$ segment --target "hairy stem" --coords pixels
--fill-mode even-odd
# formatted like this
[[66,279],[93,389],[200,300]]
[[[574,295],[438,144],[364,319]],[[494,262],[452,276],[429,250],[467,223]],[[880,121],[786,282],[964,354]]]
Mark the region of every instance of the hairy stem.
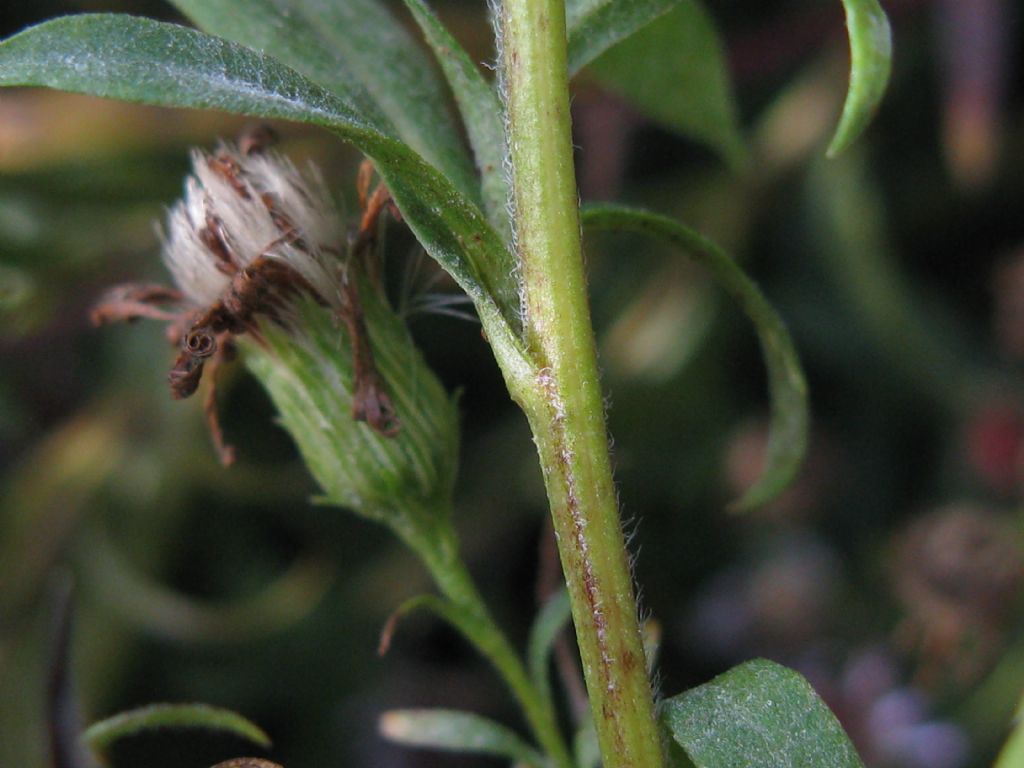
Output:
[[509,155],[511,161],[515,236],[523,293],[524,329],[527,352],[536,365],[532,381],[519,381],[512,392],[527,413],[537,443],[570,598],[591,705],[605,768],[657,768],[663,764],[662,746],[654,716],[653,698],[645,663],[630,572],[611,474],[607,436],[581,250],[578,199],[574,174],[569,107],[564,6],[562,0],[504,0],[499,15]]

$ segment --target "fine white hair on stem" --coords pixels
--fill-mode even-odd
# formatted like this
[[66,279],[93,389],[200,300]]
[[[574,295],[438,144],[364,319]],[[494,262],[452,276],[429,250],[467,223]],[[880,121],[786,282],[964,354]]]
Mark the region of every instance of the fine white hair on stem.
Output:
[[229,144],[221,144],[213,155],[197,150],[192,153],[192,174],[185,183],[185,196],[168,214],[166,230],[162,235],[164,260],[178,287],[195,305],[208,306],[218,300],[231,283],[231,274],[244,269],[260,257],[278,260],[287,265],[315,291],[319,299],[337,308],[343,305],[344,264],[340,253],[344,241],[344,223],[318,170],[312,166],[303,174],[293,163],[272,150],[246,154]]
[[510,244],[514,259],[513,264],[512,277],[518,289],[520,321],[524,328],[526,324],[527,305],[519,258],[517,223],[517,207],[515,193],[515,170],[511,155],[510,136],[510,119],[508,105],[508,91],[505,67],[505,49],[502,0],[487,0],[495,39],[496,61],[494,68],[496,75],[496,86],[502,108],[503,126],[503,157],[502,164],[507,183],[508,195],[506,201],[506,208],[511,228],[511,239]]

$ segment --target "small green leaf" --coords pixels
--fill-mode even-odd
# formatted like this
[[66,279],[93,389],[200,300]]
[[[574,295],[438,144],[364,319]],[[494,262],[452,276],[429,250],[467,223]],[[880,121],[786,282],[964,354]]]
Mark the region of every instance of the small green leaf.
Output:
[[34,85],[161,106],[215,109],[262,117],[288,119],[326,127],[372,157],[411,229],[431,256],[448,271],[473,300],[490,335],[498,337],[519,325],[518,292],[513,275],[511,254],[477,208],[441,174],[407,146],[385,134],[352,103],[328,91],[268,55],[180,26],[121,15],[93,14],[56,19],[28,29],[0,44],[0,86]]
[[548,662],[553,645],[571,617],[571,606],[567,591],[563,589],[553,595],[540,610],[531,629],[528,645],[528,661],[530,673],[536,687],[550,699],[550,684]]
[[647,116],[668,129],[714,148],[732,167],[741,167],[747,160],[747,149],[740,129],[722,47],[712,20],[698,0],[681,0],[673,9],[609,50],[589,65],[589,71],[604,85],[621,94]]
[[827,150],[827,157],[834,157],[853,143],[866,127],[874,114],[885,92],[891,72],[892,43],[890,26],[886,15],[877,0],[843,0],[846,17],[851,53],[851,71],[848,92],[839,124]]
[[362,113],[377,116],[375,123],[392,129],[395,135],[447,176],[463,194],[477,201],[478,189],[457,127],[447,106],[443,84],[425,54],[404,28],[379,0],[347,0],[327,3],[316,0],[171,0],[173,4],[205,31],[268,54],[357,106]]
[[271,747],[271,740],[263,730],[242,716],[232,711],[201,704],[157,704],[121,713],[96,723],[85,730],[83,738],[89,747],[98,754],[104,754],[117,740],[147,731],[169,728],[196,728],[226,732],[264,748]]
[[455,752],[479,754],[505,758],[536,768],[544,768],[547,764],[543,756],[527,744],[514,732],[507,727],[475,714],[460,711],[440,709],[391,710],[383,714],[379,725],[381,734],[392,741],[408,746]]
[[863,768],[863,764],[837,719],[802,676],[791,670],[767,660],[755,660],[741,665],[705,684],[665,701],[662,706],[662,719],[667,730],[699,768],[737,768],[749,766],[760,768]]
[[568,61],[570,76],[575,74],[605,51],[635,33],[655,19],[669,11],[680,0],[568,0],[566,5],[568,48]]
[[583,226],[588,229],[631,231],[648,235],[676,245],[709,271],[712,275],[738,303],[754,324],[768,371],[771,396],[771,428],[766,464],[758,481],[737,501],[730,506],[735,510],[745,510],[765,504],[783,491],[793,478],[801,465],[806,448],[809,417],[806,384],[797,353],[783,322],[756,285],[729,256],[708,240],[676,221],[653,213],[611,205],[587,206],[583,212]]
[[481,178],[484,208],[492,225],[508,242],[511,237],[511,227],[508,216],[509,188],[503,164],[505,152],[504,145],[503,108],[494,90],[484,79],[479,70],[459,43],[440,22],[423,0],[405,0],[407,6],[420,26],[447,78],[461,113]]

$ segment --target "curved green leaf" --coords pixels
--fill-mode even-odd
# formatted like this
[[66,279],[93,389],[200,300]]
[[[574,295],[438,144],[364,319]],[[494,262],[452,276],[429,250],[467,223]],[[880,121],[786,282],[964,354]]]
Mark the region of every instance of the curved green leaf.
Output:
[[479,754],[505,758],[536,768],[544,768],[547,764],[545,758],[507,727],[475,714],[455,710],[437,709],[408,709],[388,711],[381,716],[379,726],[381,734],[392,741],[408,746],[455,752]]
[[722,47],[713,20],[697,0],[680,0],[674,8],[610,49],[590,64],[588,71],[604,85],[619,93],[646,115],[668,129],[709,146],[715,150],[733,167],[741,167],[747,160],[747,150],[740,128]]
[[846,17],[851,53],[851,72],[848,92],[839,124],[827,150],[827,157],[834,157],[848,147],[868,125],[887,87],[891,70],[892,47],[891,30],[887,17],[877,0],[843,0]]
[[264,748],[271,747],[271,740],[263,730],[242,716],[232,711],[201,704],[157,704],[121,713],[96,723],[85,730],[83,738],[87,745],[98,754],[103,754],[118,740],[146,731],[169,728],[198,728],[226,732]]
[[709,271],[737,302],[755,325],[768,371],[771,396],[771,428],[766,464],[758,481],[737,501],[730,506],[735,510],[746,510],[767,503],[787,487],[800,467],[806,447],[809,417],[806,384],[797,353],[782,321],[758,288],[731,258],[708,240],[676,221],[653,213],[612,205],[596,205],[583,208],[583,225],[590,229],[632,231],[661,239],[679,247]]
[[328,91],[268,55],[181,26],[121,15],[92,14],[62,18],[32,27],[0,44],[0,86],[34,85],[161,106],[205,108],[263,117],[288,119],[326,127],[372,157],[407,222],[429,254],[447,270],[474,301],[486,329],[500,334],[518,324],[518,295],[513,276],[511,255],[477,208],[440,173],[402,143],[386,135],[350,101]]
[[563,589],[552,596],[540,610],[532,626],[528,643],[527,659],[531,676],[535,686],[550,698],[550,684],[548,662],[552,648],[557,638],[571,617],[571,606],[567,591]]
[[484,208],[492,224],[508,243],[511,238],[511,226],[508,215],[509,188],[504,166],[504,139],[503,108],[494,89],[485,81],[479,70],[462,47],[437,18],[423,0],[404,0],[423,32],[446,76],[461,113],[481,178]]
[[479,198],[479,191],[458,130],[448,107],[443,84],[421,48],[379,0],[346,0],[337,3],[320,0],[170,0],[174,5],[205,31],[270,55],[332,92],[356,105],[361,113],[374,116],[377,125],[394,134],[441,171],[475,203]]
[[568,44],[568,63],[570,76],[578,72],[605,51],[638,31],[655,19],[669,11],[680,0],[569,0],[566,4],[566,16]]
[[90,590],[127,624],[153,634],[183,642],[208,643],[240,643],[281,631],[303,620],[315,609],[334,580],[335,570],[329,562],[312,557],[300,558],[280,576],[252,595],[228,601],[201,600],[173,590],[134,568],[109,538],[99,532],[87,530],[82,536],[82,547],[91,554],[80,563],[86,588]]
[[767,660],[755,660],[736,667],[708,683],[665,701],[662,706],[662,721],[672,737],[686,752],[698,768],[732,768],[738,766],[756,766],[760,768],[863,768],[863,764],[836,718],[803,677],[796,672]]

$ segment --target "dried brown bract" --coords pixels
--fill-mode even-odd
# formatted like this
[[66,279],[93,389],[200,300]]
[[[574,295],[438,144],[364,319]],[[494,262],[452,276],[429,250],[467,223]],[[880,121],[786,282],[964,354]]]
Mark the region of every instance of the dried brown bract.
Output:
[[[168,377],[172,398],[186,399],[197,391],[205,371],[211,374],[233,354],[233,337],[248,333],[258,340],[260,318],[288,324],[290,301],[301,295],[333,310],[348,331],[355,367],[353,416],[386,437],[398,434],[399,420],[375,365],[359,296],[358,270],[367,269],[377,243],[381,215],[386,211],[401,218],[383,183],[370,190],[374,170],[367,160],[360,169],[358,193],[363,210],[358,228],[349,242],[347,258],[339,258],[345,239],[343,224],[316,169],[301,174],[290,162],[268,149],[276,137],[268,127],[249,130],[236,146],[222,145],[212,155],[196,152],[193,156],[193,175],[187,180],[185,198],[171,210],[164,239],[164,259],[179,289],[153,285],[120,285],[107,292],[91,313],[94,324],[150,318],[168,322],[168,335],[179,350]],[[223,462],[231,463],[235,452],[224,443],[215,408],[216,390],[212,374],[206,409],[210,430]]]

